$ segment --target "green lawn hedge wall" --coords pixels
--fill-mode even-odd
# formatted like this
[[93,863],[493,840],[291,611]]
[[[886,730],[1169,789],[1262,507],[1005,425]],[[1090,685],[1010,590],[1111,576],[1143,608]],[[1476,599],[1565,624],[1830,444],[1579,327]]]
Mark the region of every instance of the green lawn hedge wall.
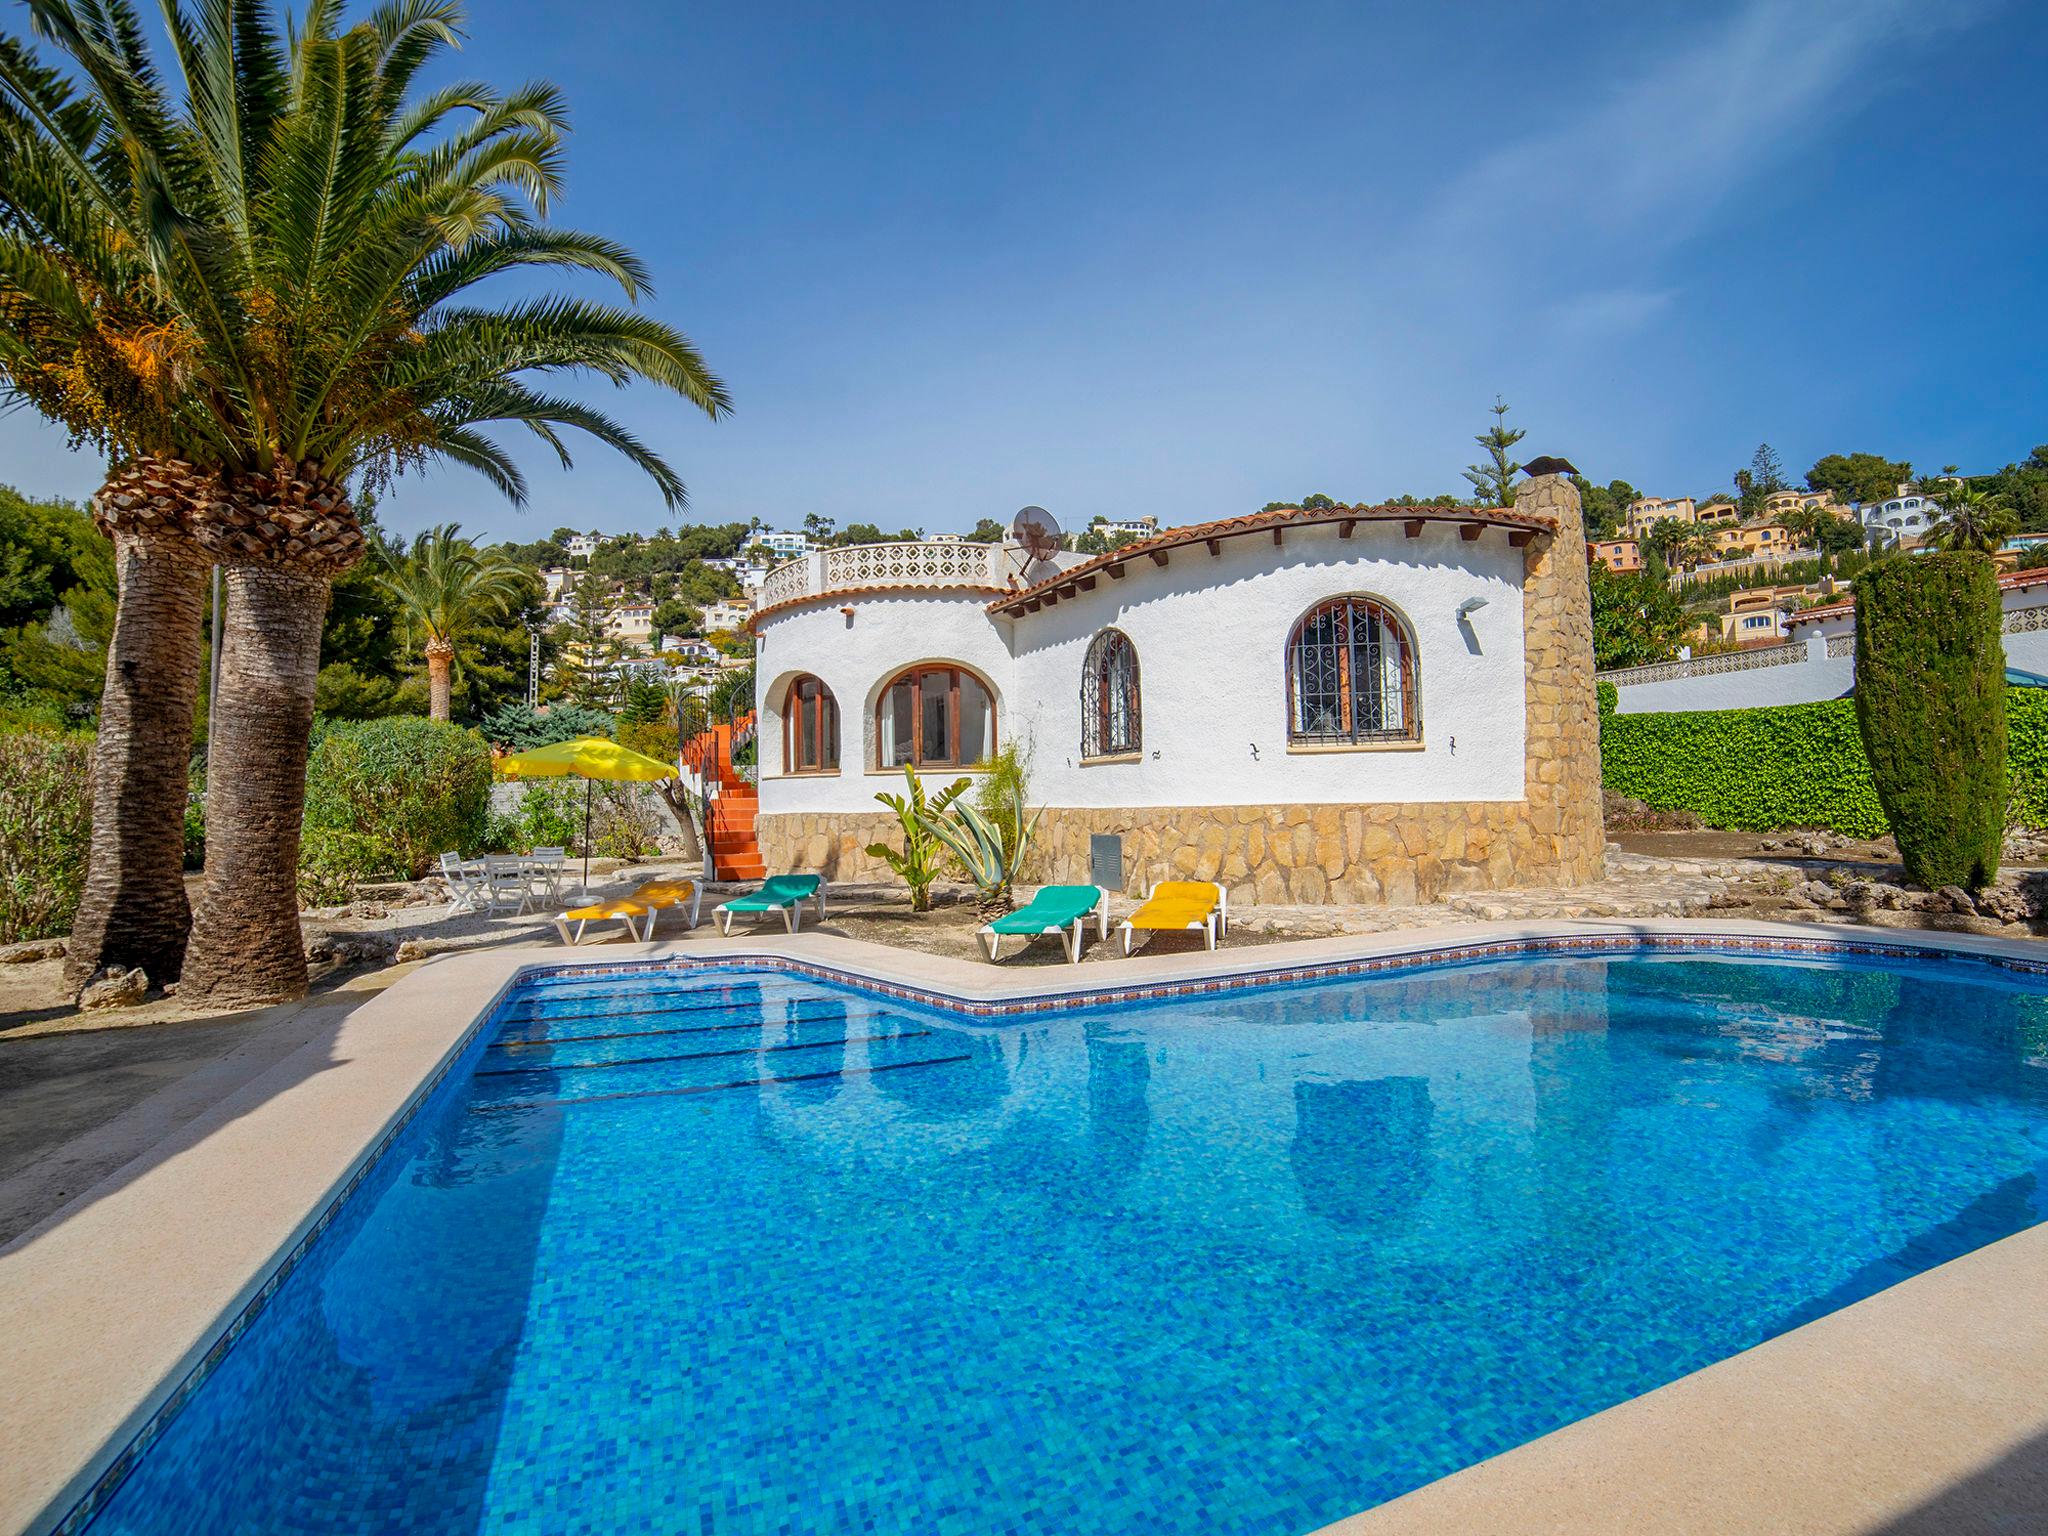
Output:
[[[1739,710],[1607,715],[1600,721],[1604,787],[1663,809],[1690,810],[1710,826],[1759,831],[1795,826],[1827,828],[1849,836],[1875,837],[1888,831],[1863,746],[1852,700]],[[2048,827],[2048,690],[2009,688],[2007,704],[2010,816],[2028,826]]]
[[1790,826],[1826,827],[1849,836],[1876,837],[1888,830],[1873,783],[1853,704],[1846,699],[1818,703],[1739,710],[1613,715],[1602,721],[1603,784],[1609,789],[1661,808],[1689,810],[1711,826],[1758,831]]

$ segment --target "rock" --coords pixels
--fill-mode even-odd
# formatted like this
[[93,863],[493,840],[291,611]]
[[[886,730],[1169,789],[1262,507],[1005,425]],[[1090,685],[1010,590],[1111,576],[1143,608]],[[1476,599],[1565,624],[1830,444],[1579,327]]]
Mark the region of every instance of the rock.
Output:
[[358,900],[348,905],[345,911],[349,917],[360,920],[380,919],[389,915],[389,909],[386,903],[380,901]]
[[1835,888],[1820,880],[1806,880],[1794,886],[1794,896],[1804,898],[1801,904],[1819,908],[1831,906],[1837,899],[1838,894]]
[[404,964],[425,958],[428,952],[424,945],[416,939],[407,939],[399,944],[393,957],[395,963]]
[[144,1001],[148,990],[148,978],[141,968],[127,969],[105,968],[94,975],[78,995],[78,1006],[83,1012],[138,1005]]
[[1994,885],[1979,893],[1975,901],[1976,910],[1983,916],[2005,923],[2019,923],[2027,921],[2031,915],[2026,898],[2014,886]]
[[306,945],[306,957],[310,964],[330,963],[342,966],[357,964],[385,965],[391,962],[394,947],[392,937],[382,934],[332,934],[314,937]]
[[66,941],[61,938],[23,941],[0,947],[0,964],[25,964],[53,958],[62,958],[66,952]]
[[1977,905],[1961,887],[1953,885],[1948,885],[1940,888],[1935,894],[1939,905],[1936,910],[1944,909],[1962,915],[1976,915]]

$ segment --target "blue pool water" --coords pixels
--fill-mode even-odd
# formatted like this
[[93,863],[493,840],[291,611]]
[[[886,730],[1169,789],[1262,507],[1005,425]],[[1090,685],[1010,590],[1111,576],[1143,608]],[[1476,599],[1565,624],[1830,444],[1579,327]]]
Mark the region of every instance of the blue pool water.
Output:
[[2048,1000],[2018,979],[1966,962],[1880,967],[1671,957],[1515,960],[983,1023],[765,969],[526,982],[104,1509],[93,1532],[687,1532],[691,1533],[1304,1532],[1705,1365],[2043,1218],[2048,1132]]

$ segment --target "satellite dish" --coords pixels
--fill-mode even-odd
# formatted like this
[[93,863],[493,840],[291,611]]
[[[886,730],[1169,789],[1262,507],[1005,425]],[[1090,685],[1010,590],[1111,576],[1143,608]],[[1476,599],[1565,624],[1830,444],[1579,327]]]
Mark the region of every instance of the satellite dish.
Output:
[[1024,549],[1032,562],[1051,560],[1062,549],[1061,531],[1055,518],[1042,507],[1026,506],[1014,516],[1010,534]]

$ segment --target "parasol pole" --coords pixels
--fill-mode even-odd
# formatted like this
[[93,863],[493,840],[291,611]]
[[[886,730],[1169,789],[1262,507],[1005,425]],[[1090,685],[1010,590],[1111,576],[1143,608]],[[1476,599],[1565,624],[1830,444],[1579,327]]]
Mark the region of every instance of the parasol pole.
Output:
[[588,891],[588,882],[590,847],[591,787],[593,781],[586,776],[585,782],[586,786],[583,834],[584,851],[583,862],[582,893],[587,897]]

